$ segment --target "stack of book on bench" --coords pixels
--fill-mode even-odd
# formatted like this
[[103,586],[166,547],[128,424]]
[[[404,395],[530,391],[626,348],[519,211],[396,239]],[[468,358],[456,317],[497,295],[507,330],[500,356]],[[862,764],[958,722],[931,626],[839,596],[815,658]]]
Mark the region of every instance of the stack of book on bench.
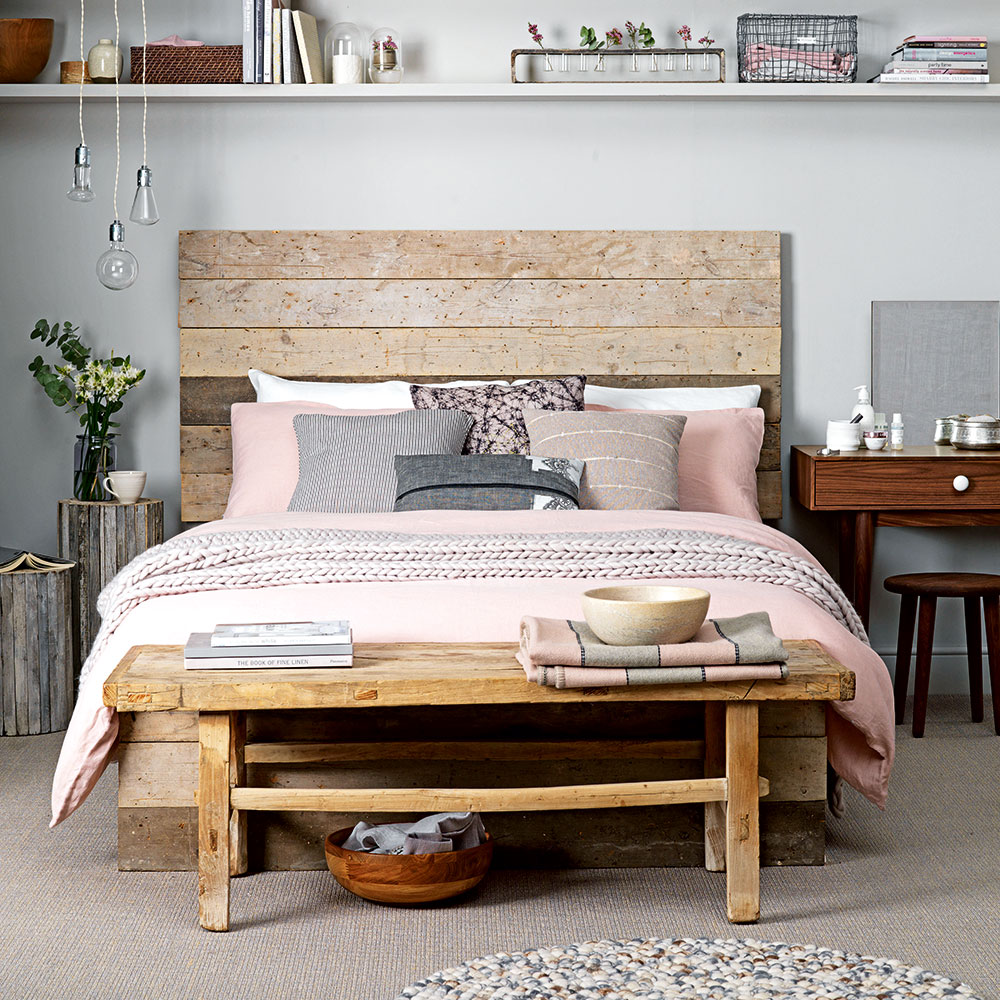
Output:
[[184,663],[185,669],[220,669],[227,670],[296,668],[311,669],[352,667],[353,647],[349,621],[330,621],[325,622],[248,623],[218,625],[212,633],[192,633],[185,647]]

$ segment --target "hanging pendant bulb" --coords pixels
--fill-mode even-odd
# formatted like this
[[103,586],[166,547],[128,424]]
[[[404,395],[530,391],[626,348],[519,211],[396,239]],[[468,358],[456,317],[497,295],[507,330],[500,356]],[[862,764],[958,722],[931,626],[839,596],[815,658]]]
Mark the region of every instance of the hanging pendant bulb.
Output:
[[159,221],[159,215],[152,187],[151,169],[144,165],[138,169],[137,178],[137,189],[130,214],[130,220],[142,225],[152,225]]
[[138,264],[135,256],[124,247],[124,227],[122,222],[116,219],[110,226],[109,236],[110,244],[109,249],[102,254],[98,260],[96,269],[98,278],[104,286],[112,290],[122,290],[132,285],[136,279],[138,272]]
[[75,154],[73,187],[66,193],[66,197],[72,201],[81,202],[88,202],[94,200],[95,194],[91,186],[91,162],[89,146],[82,144],[76,147]]

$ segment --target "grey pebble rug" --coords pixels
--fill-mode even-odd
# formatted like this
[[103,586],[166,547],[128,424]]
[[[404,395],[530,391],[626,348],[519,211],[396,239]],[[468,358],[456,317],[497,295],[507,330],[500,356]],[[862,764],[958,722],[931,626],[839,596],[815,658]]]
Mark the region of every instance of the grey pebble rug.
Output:
[[432,975],[405,989],[395,1000],[625,1000],[907,1000],[952,997],[980,1000],[967,987],[919,968],[908,967],[895,960],[862,956],[814,946],[744,940],[677,939],[667,940],[596,941],[478,958]]

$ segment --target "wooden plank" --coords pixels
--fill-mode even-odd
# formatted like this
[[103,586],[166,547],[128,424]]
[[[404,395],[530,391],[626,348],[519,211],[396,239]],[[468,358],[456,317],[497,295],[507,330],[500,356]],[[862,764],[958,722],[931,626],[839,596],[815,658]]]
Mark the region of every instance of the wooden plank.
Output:
[[[537,869],[542,868],[635,868],[698,867],[703,866],[701,805],[596,810],[569,810],[558,814],[545,812],[487,814],[484,821],[497,842],[493,868]],[[120,870],[150,871],[197,871],[197,811],[195,807],[172,807],[153,809],[118,809],[118,866]],[[252,870],[326,870],[323,846],[326,833],[356,822],[356,814],[276,812],[254,812],[248,815],[250,861]],[[761,855],[763,865],[823,865],[825,849],[825,802],[771,802],[769,797],[761,801]],[[411,814],[392,814],[379,820],[404,821],[418,818]]]
[[[512,788],[325,789],[301,788],[284,789],[251,787],[231,789],[233,807],[249,810],[283,810],[386,812],[421,810],[429,812],[446,811],[530,811],[584,808],[595,809],[650,805],[662,805],[722,800],[727,796],[727,779],[723,778],[700,779]],[[759,778],[759,795],[765,795],[769,786],[766,779]]]
[[54,614],[50,614],[50,647],[58,645],[59,658],[50,680],[50,717],[53,729],[62,729],[68,726],[73,710],[76,675],[76,654],[78,635],[73,616],[74,571],[61,571],[56,579],[59,597]]
[[142,742],[196,742],[198,738],[198,718],[196,712],[172,711],[174,712],[141,713],[119,712],[119,741],[123,743]]
[[285,279],[231,280],[184,279],[180,283],[179,328],[315,327],[321,328],[448,327],[613,327],[780,327],[780,282],[776,280],[693,279],[689,280],[513,279],[428,279],[403,280],[289,278]]
[[788,679],[643,687],[556,689],[525,683],[523,672],[514,659],[515,645],[504,643],[428,643],[358,644],[353,669],[185,672],[180,646],[137,646],[103,685],[104,704],[122,711],[164,711],[179,708],[207,711],[240,711],[317,708],[367,708],[418,705],[477,705],[574,702],[685,701],[851,700],[854,695],[854,674],[830,658],[814,640],[791,640],[785,643],[789,652]]
[[184,278],[272,278],[290,276],[341,277],[346,278],[545,277],[608,278],[777,277],[780,264],[780,234],[776,232],[552,231],[368,231],[183,231],[179,233],[179,277]]
[[761,738],[772,737],[826,737],[826,707],[823,703],[809,702],[796,703],[786,702],[767,702],[761,704],[759,716],[759,729]]
[[[704,777],[717,777],[725,774],[725,710],[722,703],[705,703],[705,744]],[[704,834],[705,868],[710,871],[725,871],[726,815],[725,802],[707,802],[704,807]]]
[[13,735],[17,733],[17,726],[15,714],[15,692],[13,610],[13,574],[0,574],[0,684],[2,711],[2,735]]
[[144,742],[121,744],[119,756],[119,808],[151,808],[196,806],[198,797],[198,742]]
[[[235,402],[254,402],[256,396],[247,377],[181,377],[180,382],[180,422],[182,426],[201,425],[229,425],[230,407]],[[662,375],[650,376],[619,376],[589,372],[590,380],[604,386],[640,388],[675,387],[721,387],[745,384],[749,381],[762,386],[760,403],[768,423],[780,422],[780,376],[763,375],[749,380],[745,377],[729,375],[695,376]],[[413,382],[445,382],[460,378],[501,378],[505,373],[494,368],[490,373],[463,373],[443,370],[434,375],[409,377],[407,372],[394,373]],[[303,376],[301,381],[332,381],[375,382],[385,380],[385,376],[371,376],[359,374],[348,378],[325,378]],[[526,373],[523,377],[559,377],[549,372]]]
[[314,329],[259,328],[255,329],[181,329],[180,334],[180,372],[183,377],[242,377],[250,367],[281,372],[284,377],[350,375],[362,370],[369,374],[433,375],[444,364],[457,371],[499,370],[512,377],[543,371],[582,369],[589,373],[679,375],[734,374],[750,379],[759,374],[780,374],[780,327],[715,328],[585,328],[503,327],[490,328]]
[[411,759],[415,761],[534,761],[575,760],[675,760],[700,759],[704,752],[704,741],[656,740],[558,740],[541,742],[528,740],[515,742],[485,741],[473,742],[449,740],[433,742],[402,741],[361,743],[317,743],[307,742],[253,743],[246,747],[247,763],[282,763],[286,764],[349,761],[375,761]]
[[32,734],[41,734],[41,702],[40,697],[43,675],[47,675],[49,667],[47,660],[41,658],[41,645],[38,630],[38,616],[41,604],[40,589],[39,584],[44,590],[44,574],[39,573],[21,574],[25,620],[25,636],[23,654],[26,664],[27,686],[26,696],[27,706],[27,733]]
[[726,830],[727,917],[733,923],[755,922],[759,917],[760,903],[759,880],[760,847],[759,842],[759,807],[758,706],[756,702],[745,701],[726,704],[726,774],[728,782]]
[[37,694],[38,732],[50,732],[55,728],[51,725],[50,702],[50,686],[52,677],[61,667],[59,652],[55,645],[50,646],[51,624],[50,617],[54,615],[57,604],[57,585],[58,575],[54,573],[38,573],[36,581],[36,594],[35,617],[33,628],[36,639],[36,651],[39,668]]
[[199,867],[198,890],[200,923],[205,929],[221,931],[228,930],[230,901],[230,780],[231,721],[229,712],[202,712],[199,719],[198,815],[199,819],[198,842]]
[[827,781],[827,745],[825,737],[793,738],[770,738],[760,737],[759,742],[760,773],[769,779],[771,784],[769,801],[825,801]]
[[28,595],[21,574],[15,574],[12,591],[13,603],[11,618],[13,637],[14,704],[15,732],[21,736],[29,733],[28,709],[29,705],[28,689],[30,684],[28,654],[27,615],[26,600]]
[[[229,783],[232,789],[246,784],[247,777],[245,753],[246,733],[246,718],[244,713],[234,713],[231,719],[230,739]],[[248,864],[247,813],[237,809],[230,809],[230,876],[236,876],[246,873]]]
[[[202,522],[221,518],[227,505],[232,478],[231,473],[181,473],[181,521],[186,522]],[[780,470],[758,472],[758,507],[764,520],[780,518],[782,510],[782,479]]]

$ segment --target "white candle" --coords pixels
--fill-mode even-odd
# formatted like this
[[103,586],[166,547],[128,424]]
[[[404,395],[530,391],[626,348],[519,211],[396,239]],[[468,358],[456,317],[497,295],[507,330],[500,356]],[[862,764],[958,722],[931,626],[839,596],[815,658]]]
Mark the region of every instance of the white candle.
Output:
[[333,54],[332,59],[332,79],[334,84],[357,84],[363,82],[363,61],[361,56],[356,54]]

